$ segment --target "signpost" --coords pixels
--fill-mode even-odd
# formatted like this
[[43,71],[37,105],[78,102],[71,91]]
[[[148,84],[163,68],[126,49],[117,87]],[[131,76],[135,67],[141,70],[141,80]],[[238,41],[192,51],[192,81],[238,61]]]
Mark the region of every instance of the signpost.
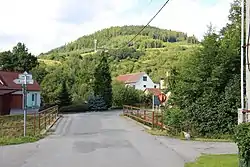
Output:
[[27,73],[26,70],[23,74],[19,74],[19,78],[15,79],[13,82],[17,84],[21,84],[22,86],[23,100],[23,104],[24,120],[24,136],[26,136],[26,119],[27,111],[26,113],[27,107],[27,84],[33,84],[34,82],[33,78],[32,80],[32,75]]

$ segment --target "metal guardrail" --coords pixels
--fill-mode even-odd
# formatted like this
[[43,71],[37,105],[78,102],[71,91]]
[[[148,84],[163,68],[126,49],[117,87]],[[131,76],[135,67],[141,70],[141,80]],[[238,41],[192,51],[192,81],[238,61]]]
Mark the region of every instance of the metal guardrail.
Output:
[[165,126],[163,122],[164,122],[164,118],[162,114],[155,111],[149,111],[145,109],[142,109],[137,107],[125,105],[123,107],[123,112],[124,116],[127,116],[142,123],[147,124],[151,126],[152,126],[152,128],[156,127],[157,128],[163,129],[167,129],[169,128]]

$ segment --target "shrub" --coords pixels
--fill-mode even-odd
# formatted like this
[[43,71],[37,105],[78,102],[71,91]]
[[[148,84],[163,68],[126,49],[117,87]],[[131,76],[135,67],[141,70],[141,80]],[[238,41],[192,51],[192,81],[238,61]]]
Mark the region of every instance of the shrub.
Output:
[[240,125],[236,126],[235,130],[234,139],[235,143],[237,144],[239,149],[240,165],[242,167],[248,167],[250,164],[250,131],[250,123],[241,123]]
[[108,109],[108,108],[103,98],[104,97],[98,96],[90,96],[88,100],[89,109],[92,111],[103,111]]
[[89,111],[89,109],[88,104],[84,103],[80,104],[74,104],[67,106],[61,107],[59,110],[59,112],[64,113],[79,112],[85,112]]
[[143,103],[144,99],[144,93],[142,91],[134,89],[134,88],[129,86],[125,86],[125,85],[121,83],[116,82],[112,84],[113,92],[113,106],[120,107],[124,105],[133,105],[141,103]]
[[164,121],[165,125],[170,126],[172,131],[173,132],[169,132],[175,135],[179,135],[180,134],[182,130],[188,131],[189,130],[185,124],[186,120],[185,119],[185,112],[182,110],[176,107],[172,108],[170,108],[165,111],[164,114]]

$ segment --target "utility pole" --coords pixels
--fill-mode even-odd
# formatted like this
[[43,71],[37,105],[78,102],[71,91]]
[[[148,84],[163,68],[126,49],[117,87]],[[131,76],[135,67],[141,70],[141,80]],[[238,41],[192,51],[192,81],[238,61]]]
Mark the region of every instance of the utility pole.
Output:
[[[249,40],[249,34],[250,36],[249,32],[250,16],[249,17],[250,11],[250,0],[246,0],[246,46],[245,44],[246,48],[246,106],[246,110],[249,110],[250,108],[250,68],[249,64],[250,52],[249,42],[248,38]],[[246,119],[244,114],[243,117],[243,121],[247,120]],[[242,9],[244,9],[244,4],[242,4]],[[245,25],[243,24],[242,24],[243,26]]]
[[245,11],[244,2],[246,0],[242,0],[241,7],[241,16],[242,14],[241,19],[241,111],[243,111],[245,106],[244,105],[244,46],[243,48],[244,44],[244,33],[245,29],[244,24],[245,20],[244,22],[245,19],[244,18],[245,13],[244,15]]

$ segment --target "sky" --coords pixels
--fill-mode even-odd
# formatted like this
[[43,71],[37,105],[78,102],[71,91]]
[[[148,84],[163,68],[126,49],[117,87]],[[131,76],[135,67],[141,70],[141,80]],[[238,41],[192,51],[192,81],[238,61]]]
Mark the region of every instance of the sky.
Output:
[[[0,51],[10,50],[19,42],[25,43],[31,53],[36,55],[42,52],[46,52],[54,48],[75,40],[80,37],[87,34],[93,33],[98,30],[112,26],[133,25],[145,25],[149,20],[160,8],[164,4],[165,0],[0,0]],[[150,26],[156,26],[160,28],[175,30],[185,32],[189,35],[194,35],[201,40],[208,26],[211,22],[218,30],[227,24],[231,0],[171,0],[156,18],[151,22]]]

